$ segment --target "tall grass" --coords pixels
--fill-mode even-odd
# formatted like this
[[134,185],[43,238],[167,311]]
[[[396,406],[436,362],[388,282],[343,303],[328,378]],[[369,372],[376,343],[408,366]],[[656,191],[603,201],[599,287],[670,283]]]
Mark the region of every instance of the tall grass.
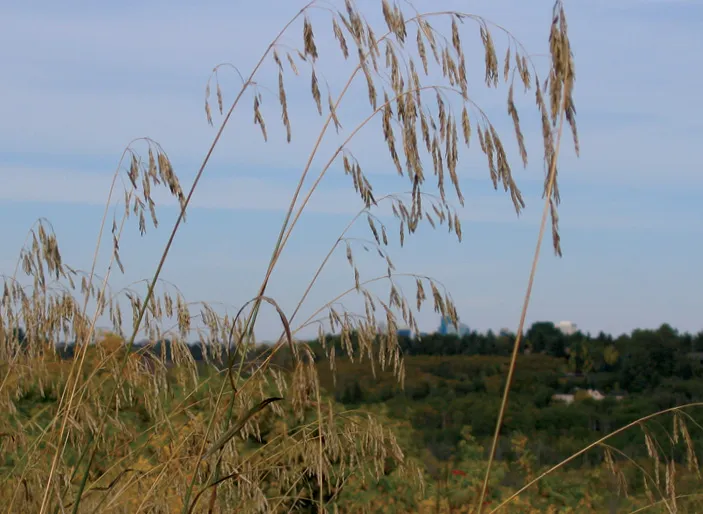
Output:
[[[1,490],[7,512],[271,512],[333,508],[337,494],[351,475],[372,481],[393,465],[422,487],[422,472],[402,451],[392,431],[374,417],[358,411],[339,411],[321,390],[311,349],[297,338],[302,330],[316,325],[332,371],[335,365],[334,347],[325,345],[326,332],[340,333],[346,355],[394,372],[402,384],[405,372],[395,333],[401,321],[417,331],[416,313],[428,299],[437,313],[458,319],[452,298],[444,286],[426,275],[396,272],[389,250],[391,227],[380,212],[389,205],[401,245],[421,224],[446,227],[461,240],[461,222],[453,202],[464,203],[460,182],[460,154],[469,150],[484,153],[492,187],[503,186],[518,213],[525,206],[500,134],[482,108],[471,97],[473,73],[486,88],[506,90],[507,116],[512,122],[520,162],[527,166],[527,151],[515,99],[516,88],[535,96],[545,169],[545,210],[538,241],[551,214],[553,245],[559,254],[557,163],[564,121],[569,124],[578,149],[573,98],[574,71],[563,5],[557,0],[550,29],[549,62],[543,74],[519,41],[507,30],[475,14],[451,11],[420,13],[409,4],[379,3],[386,27],[373,27],[351,0],[337,7],[318,0],[306,4],[269,44],[227,108],[218,79],[219,65],[206,86],[205,114],[210,125],[220,116],[219,126],[190,187],[182,187],[165,149],[151,139],[134,140],[125,150],[114,174],[89,271],[76,270],[64,262],[51,223],[41,218],[30,231],[13,276],[5,277],[0,316],[2,444],[6,456]],[[294,122],[289,114],[287,84],[294,80],[307,81],[321,127],[301,170],[260,286],[237,312],[219,312],[215,305],[187,302],[176,286],[161,280],[161,273],[199,183],[233,113],[250,101],[255,126],[265,140],[270,136],[263,106],[265,94],[277,96],[287,142],[292,143]],[[267,294],[270,279],[307,205],[325,176],[344,170],[360,200],[360,211],[336,239],[290,313]],[[135,220],[142,235],[159,224],[153,192],[161,187],[178,200],[181,209],[151,277],[125,290],[113,291],[109,284],[115,269],[124,272],[119,250],[123,232]],[[362,129],[379,129],[406,193],[378,195],[363,170],[368,164],[349,145]],[[298,317],[323,269],[342,250],[353,270],[353,285],[302,320]],[[337,42],[335,61],[348,61],[352,71],[338,92],[325,87],[316,35],[326,27]],[[355,240],[347,231],[364,219],[371,234],[364,243],[379,252],[384,273],[364,277],[355,260]],[[262,356],[252,357],[255,327],[261,308],[273,308],[281,322],[281,338]],[[349,130],[341,108],[358,82],[366,85],[368,113]],[[353,294],[362,299],[366,308],[358,314],[339,309],[340,300]],[[467,53],[478,40],[485,60],[480,73],[467,63]],[[208,366],[199,367],[184,343],[197,336]],[[71,360],[60,360],[55,348],[58,341],[75,341],[75,354]],[[277,94],[258,81],[263,69],[272,69],[278,74]],[[112,322],[114,335],[104,335],[95,328],[104,316]],[[99,273],[99,256],[105,243],[111,245],[110,259]],[[152,351],[164,338],[173,341],[169,355]],[[333,126],[342,142],[324,155]],[[121,200],[125,211],[110,220],[110,205]],[[510,384],[509,379],[496,429],[497,441]],[[369,286],[385,283],[387,299]],[[40,398],[32,411],[25,410],[27,398]],[[414,297],[405,296],[403,283],[414,285]],[[145,346],[135,346],[140,334],[149,341]],[[297,30],[299,47],[288,44]],[[380,322],[387,324],[385,334],[377,333]],[[521,335],[529,291],[518,331]],[[515,369],[518,341],[509,372]],[[482,497],[489,479],[488,464]]]

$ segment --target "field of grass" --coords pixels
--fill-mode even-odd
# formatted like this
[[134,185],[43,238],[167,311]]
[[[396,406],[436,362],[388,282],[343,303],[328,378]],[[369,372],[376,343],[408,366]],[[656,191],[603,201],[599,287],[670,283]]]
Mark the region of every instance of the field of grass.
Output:
[[[331,9],[326,2],[311,1],[281,30],[225,106],[216,66],[206,86],[205,117],[210,124],[220,123],[189,188],[182,186],[165,149],[149,137],[132,141],[119,160],[88,269],[76,269],[64,260],[51,222],[41,218],[30,230],[13,274],[5,276],[0,311],[0,510],[19,513],[370,512],[701,512],[696,493],[698,447],[691,434],[701,422],[686,409],[662,405],[658,414],[627,398],[621,408],[608,401],[602,411],[587,399],[571,409],[551,403],[551,394],[566,386],[568,369],[597,369],[610,388],[616,374],[644,399],[653,376],[682,396],[691,392],[674,380],[682,360],[634,350],[626,355],[614,342],[593,346],[571,340],[568,359],[564,342],[525,331],[525,318],[542,242],[550,219],[553,251],[560,256],[557,163],[565,132],[569,132],[578,154],[574,97],[574,63],[562,0],[545,17],[548,47],[539,66],[510,31],[475,14],[451,11],[419,13],[406,3],[377,2],[385,23],[372,28],[362,7],[348,0]],[[515,337],[483,337],[480,355],[458,355],[459,341],[452,341],[453,355],[421,355],[398,338],[399,325],[418,331],[417,312],[424,306],[457,322],[451,292],[430,276],[397,272],[390,254],[423,226],[446,230],[461,242],[462,226],[454,202],[463,205],[459,159],[467,151],[483,155],[492,187],[504,189],[518,214],[525,206],[501,132],[469,94],[480,86],[503,93],[517,161],[527,167],[527,151],[518,109],[524,94],[534,108],[545,171],[544,209],[527,293]],[[263,95],[274,91],[287,143],[292,141],[287,94],[294,79],[309,85],[313,108],[309,119],[321,119],[316,143],[300,167],[300,177],[271,253],[260,258],[269,265],[250,301],[232,311],[187,299],[161,276],[193,197],[233,113],[251,101],[254,128],[268,141]],[[335,167],[344,172],[358,196],[359,212],[336,239],[295,306],[282,307],[267,289],[289,240],[318,185]],[[142,236],[159,227],[154,191],[169,193],[181,207],[151,276],[117,292],[110,287],[115,274],[125,272],[120,255],[123,231],[137,228]],[[379,194],[365,173],[364,155],[355,155],[348,143],[377,120],[403,193]],[[348,261],[354,277],[347,291],[318,308],[308,306],[309,294],[331,258],[340,256]],[[337,43],[331,63],[347,63],[351,71],[341,91],[330,91],[316,37],[322,29],[321,19]],[[275,313],[282,326],[280,337],[270,346],[259,348],[254,331],[262,308]],[[348,89],[357,82],[368,95],[368,104],[353,106],[363,116],[355,123],[340,120]],[[367,275],[354,256],[359,245],[378,254],[381,270]],[[343,142],[325,157],[319,143],[330,139],[333,127]],[[595,435],[592,426],[606,418],[618,438]],[[273,87],[258,82],[265,66],[279,78]],[[348,230],[359,223],[368,226],[368,238],[353,237]],[[359,300],[359,313],[341,308],[348,296]],[[318,340],[302,341],[301,332],[318,326]],[[617,439],[629,429],[641,431],[639,440]],[[478,49],[484,68],[477,71],[471,57]],[[536,354],[523,357],[526,336]],[[626,452],[610,442],[627,442]],[[111,324],[111,333],[96,329]]]
[[[233,500],[251,510],[257,502],[266,501],[268,510],[312,511],[319,496],[320,473],[324,483],[323,500],[342,512],[474,512],[492,428],[502,391],[501,383],[489,384],[503,376],[510,359],[504,356],[407,356],[404,370],[414,378],[402,389],[392,373],[380,371],[374,376],[368,364],[339,360],[334,381],[327,361],[319,358],[315,366],[321,385],[319,397],[282,400],[256,413],[222,447],[221,489],[215,498],[201,485],[194,495],[225,512]],[[84,373],[100,375],[100,389],[88,390],[75,415],[75,438],[94,431],[102,411],[108,411],[96,445],[83,505],[89,511],[182,511],[185,483],[192,479],[188,469],[203,449],[217,448],[218,441],[205,437],[207,421],[215,416],[217,390],[230,383],[222,367],[201,362],[135,370],[111,406],[108,402],[114,376],[107,371],[125,358],[124,346],[117,336],[107,336],[85,353]],[[687,430],[703,421],[686,415],[672,421],[680,439],[670,464],[664,452],[657,463],[644,452],[634,456],[617,449],[648,446],[641,429],[630,439],[607,441],[585,456],[548,474],[504,507],[509,512],[629,512],[649,506],[651,511],[665,511],[668,487],[678,496],[676,512],[697,512],[702,505],[695,495],[700,483],[685,454]],[[539,405],[539,390],[564,372],[564,360],[541,355],[524,356],[514,383],[515,400],[508,416],[484,506],[489,512],[531,481],[602,435],[583,426],[583,416],[606,415],[610,408],[631,409],[641,400],[633,395],[621,405],[608,407],[586,400],[574,406]],[[32,496],[50,473],[53,455],[44,439],[58,413],[60,395],[74,360],[42,357],[41,364],[28,362],[28,374],[5,386],[22,393],[9,400],[0,419],[3,434],[2,495],[12,503],[11,511],[23,512],[36,510],[40,498]],[[69,440],[62,458],[73,476],[61,477],[61,485],[75,491],[86,460],[85,449]],[[243,497],[241,486],[229,488],[227,482],[238,480],[238,471],[257,478],[262,497]],[[656,434],[657,426],[641,424],[659,453],[667,446],[666,434]],[[282,366],[277,378],[290,383],[303,379],[299,367]],[[277,385],[261,383],[262,397],[279,395]],[[149,361],[135,352],[126,357],[132,367]],[[466,389],[467,377],[474,386],[480,376],[486,383],[472,392]],[[361,384],[355,397],[349,397],[350,384]],[[251,353],[246,368],[261,357]],[[317,469],[321,451],[326,466]],[[320,439],[319,419],[326,425]],[[554,415],[561,417],[559,424],[550,422]]]

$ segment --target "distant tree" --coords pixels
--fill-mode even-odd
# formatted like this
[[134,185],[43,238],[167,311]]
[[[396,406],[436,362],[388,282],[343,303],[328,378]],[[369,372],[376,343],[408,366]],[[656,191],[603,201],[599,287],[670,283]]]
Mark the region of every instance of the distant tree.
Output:
[[612,367],[616,364],[620,357],[619,353],[617,349],[613,344],[609,344],[609,345],[605,347],[603,352],[604,360],[607,365]]
[[663,326],[656,331],[646,330],[635,330],[627,341],[619,339],[622,356],[622,362],[619,379],[623,387],[630,392],[640,392],[657,387],[661,381],[662,377],[671,377],[676,368],[678,348],[678,338],[670,326]]
[[203,348],[199,343],[195,343],[190,345],[189,343],[188,348],[193,358],[196,362],[200,362],[204,360]]
[[556,357],[565,357],[566,339],[563,333],[551,322],[534,322],[525,335],[532,352],[543,353]]
[[703,351],[703,331],[699,331],[694,337],[693,335],[692,341],[693,351],[699,352]]
[[26,334],[23,328],[21,327],[17,327],[12,330],[12,338],[16,341],[21,345],[25,343],[26,341]]
[[356,404],[361,403],[364,399],[364,394],[359,383],[358,379],[353,379],[345,383],[344,387],[340,394],[337,395],[337,400],[345,404]]
[[430,384],[425,379],[416,383],[407,384],[405,390],[407,396],[414,400],[420,400],[424,399],[429,396],[431,391]]

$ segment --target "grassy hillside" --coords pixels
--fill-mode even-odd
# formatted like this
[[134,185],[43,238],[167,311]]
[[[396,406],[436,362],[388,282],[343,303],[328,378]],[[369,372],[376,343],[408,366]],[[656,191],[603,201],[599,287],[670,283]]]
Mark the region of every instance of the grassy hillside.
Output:
[[[229,444],[240,460],[257,459],[298,446],[289,457],[303,465],[305,453],[317,452],[315,419],[319,408],[336,412],[340,446],[366,460],[373,445],[379,458],[361,462],[360,473],[347,474],[344,458],[333,459],[323,478],[336,484],[324,496],[342,512],[472,512],[486,465],[487,451],[501,397],[508,357],[500,355],[412,355],[404,357],[405,377],[403,385],[391,371],[346,358],[336,358],[334,375],[327,360],[318,360],[316,366],[322,388],[320,401],[296,405],[295,398],[286,398],[258,415],[256,426],[244,427]],[[160,481],[186,447],[197,453],[204,422],[212,416],[213,398],[227,376],[220,367],[194,360],[195,367],[175,365],[135,375],[119,398],[120,406],[102,433],[86,504],[100,509],[111,495],[99,496],[98,491],[115,491],[114,508],[130,510],[142,504],[141,494]],[[693,495],[700,487],[688,448],[698,454],[702,449],[698,435],[703,418],[695,409],[680,415],[666,415],[609,439],[543,478],[507,506],[508,512],[628,512],[674,495]],[[570,405],[552,397],[577,386],[586,387],[594,379],[569,372],[568,359],[540,354],[521,355],[489,490],[486,507],[495,507],[537,476],[605,435],[659,409],[656,395],[635,392],[617,400],[611,395],[600,401],[578,394]],[[56,416],[59,396],[74,359],[64,351],[64,358],[43,359],[44,373],[18,377],[21,392],[0,417],[3,434],[3,493],[19,506],[37,501],[26,494],[34,474],[51,466],[50,452],[27,452],[35,443],[42,447],[41,436]],[[105,363],[124,354],[119,338],[109,337],[87,353],[85,373],[98,371],[104,375],[103,392],[111,379]],[[296,510],[313,512],[318,480],[314,474],[290,487],[298,497]],[[97,398],[79,410],[79,417],[88,428],[99,416],[87,406],[107,406],[100,390],[86,391]],[[84,458],[79,446],[67,445],[66,462],[78,471]],[[296,372],[283,351],[278,356],[282,380],[296,380]],[[694,512],[703,505],[693,497],[679,498],[679,512]],[[680,383],[690,390],[703,390],[703,378],[693,377]],[[378,431],[379,438],[360,441],[355,437],[370,430]],[[275,488],[276,477],[268,472],[259,479]],[[136,365],[149,360],[134,352],[128,359]],[[275,385],[262,385],[269,395],[275,394]],[[659,463],[647,449],[656,445]],[[393,452],[405,455],[400,468]],[[158,389],[149,388],[148,381],[158,381]],[[179,508],[179,499],[174,496],[172,509]],[[251,363],[258,359],[256,352],[250,354]],[[279,438],[287,443],[271,446]]]

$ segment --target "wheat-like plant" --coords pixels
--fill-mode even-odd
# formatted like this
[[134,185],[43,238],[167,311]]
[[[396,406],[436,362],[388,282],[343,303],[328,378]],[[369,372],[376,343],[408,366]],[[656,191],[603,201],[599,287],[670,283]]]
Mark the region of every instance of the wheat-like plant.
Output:
[[[449,292],[430,276],[397,272],[390,254],[391,229],[402,245],[425,222],[432,227],[444,226],[461,240],[463,229],[452,199],[463,205],[460,157],[477,139],[493,188],[503,187],[518,214],[524,205],[500,131],[473,97],[467,57],[470,41],[480,42],[484,60],[481,82],[489,89],[504,87],[520,163],[526,167],[528,156],[515,95],[532,93],[539,116],[546,176],[544,192],[552,222],[553,245],[559,254],[557,164],[563,120],[569,123],[578,150],[573,97],[574,74],[563,6],[557,0],[550,36],[551,61],[543,82],[529,54],[510,32],[474,14],[452,11],[420,13],[410,4],[379,2],[385,26],[373,27],[353,1],[347,0],[338,8],[321,0],[307,3],[270,43],[227,109],[216,66],[206,88],[205,115],[212,126],[219,112],[220,125],[190,188],[182,188],[165,149],[150,139],[134,140],[125,150],[114,174],[90,269],[83,272],[64,263],[50,222],[41,219],[31,230],[13,276],[5,277],[0,316],[0,350],[3,359],[0,392],[2,446],[9,458],[1,486],[7,512],[278,512],[315,508],[324,513],[352,474],[363,480],[377,479],[391,463],[422,485],[420,469],[404,455],[392,431],[368,413],[341,410],[328,399],[318,380],[313,350],[297,338],[302,329],[317,324],[320,342],[334,372],[337,346],[325,344],[328,332],[339,333],[342,351],[349,359],[368,359],[373,369],[391,369],[402,385],[405,369],[396,334],[400,320],[417,331],[416,313],[429,298],[435,311],[457,322],[457,312]],[[198,185],[234,111],[250,100],[254,123],[266,141],[272,128],[264,106],[268,90],[257,79],[267,65],[278,75],[277,99],[286,142],[293,143],[295,122],[288,110],[288,82],[306,80],[321,127],[300,173],[259,289],[236,312],[203,302],[189,303],[175,286],[161,280],[160,274]],[[348,176],[360,201],[360,211],[334,242],[290,314],[267,294],[268,284],[296,225],[322,180],[336,171]],[[133,217],[141,234],[159,225],[153,192],[161,186],[178,200],[180,211],[152,277],[117,292],[109,287],[112,272],[124,272],[119,244]],[[408,180],[404,193],[378,195],[364,170],[368,163],[350,148],[353,138],[377,123],[399,180]],[[326,264],[342,250],[353,272],[352,285],[301,321],[297,318]],[[335,59],[350,62],[351,71],[339,92],[324,84],[318,38],[323,20],[337,42]],[[274,309],[282,324],[281,338],[263,353],[254,352],[254,329],[261,307]],[[361,120],[349,130],[342,106],[358,82],[366,88],[368,108]],[[383,271],[365,278],[353,254],[360,245],[378,253]],[[37,412],[21,412],[17,406],[31,393],[47,400]],[[198,366],[185,343],[196,334],[207,366]],[[75,341],[73,358],[65,361],[57,353],[57,341]],[[354,294],[363,301],[363,312],[346,311],[341,301]],[[363,219],[369,231],[368,238],[351,237],[348,230]],[[99,275],[99,254],[108,237],[111,257]],[[147,421],[148,428],[138,433],[129,422],[136,416]],[[303,35],[298,48],[282,42],[296,31]],[[98,330],[98,322],[106,316],[114,326],[109,334]],[[398,227],[392,228],[379,211],[388,206]],[[326,154],[332,127],[342,140]],[[116,201],[125,208],[108,218]],[[387,297],[371,286],[386,284]],[[498,57],[499,42],[504,42],[505,57]],[[415,290],[414,298],[403,291],[408,284]],[[148,343],[136,347],[141,335]],[[378,334],[381,320],[388,328]]]
[[[638,474],[645,492],[648,503],[643,507],[632,510],[633,514],[657,508],[657,511],[672,513],[683,512],[699,512],[701,507],[700,495],[694,494],[677,494],[677,482],[699,481],[701,477],[700,466],[689,428],[689,422],[699,429],[703,429],[691,416],[687,411],[703,407],[703,403],[696,402],[665,409],[639,418],[600,438],[553,466],[543,471],[492,509],[490,513],[502,511],[524,492],[551,474],[593,449],[600,447],[603,451],[603,465],[612,475],[618,492],[624,496],[628,495],[628,479],[618,461],[633,465]],[[610,445],[608,442],[620,434],[640,427],[643,433],[649,461],[643,464],[635,461],[624,452]],[[678,448],[684,451],[683,467],[674,457],[674,451]],[[672,430],[666,429],[662,419],[667,416],[671,416]],[[684,507],[682,501],[686,502]]]

